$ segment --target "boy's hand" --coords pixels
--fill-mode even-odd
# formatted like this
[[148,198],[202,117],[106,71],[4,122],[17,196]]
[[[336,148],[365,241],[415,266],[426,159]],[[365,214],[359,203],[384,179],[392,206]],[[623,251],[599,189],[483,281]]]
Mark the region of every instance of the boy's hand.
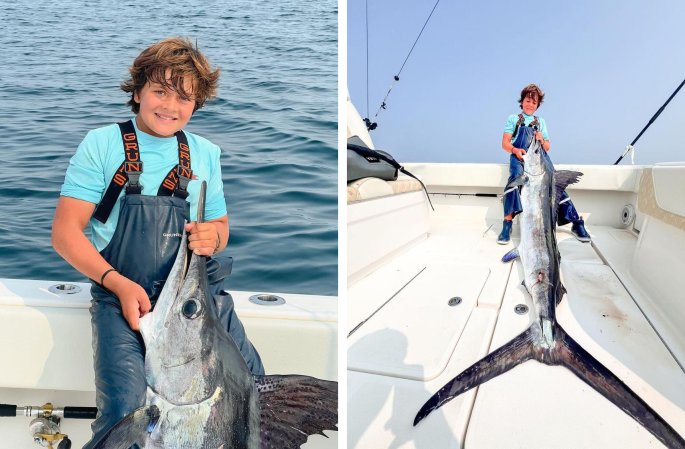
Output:
[[514,147],[512,150],[512,154],[514,154],[519,160],[523,160],[522,155],[524,155],[526,154],[526,150],[519,148]]
[[535,139],[540,142],[542,142],[544,141],[544,137],[542,132],[538,131],[537,131],[535,135]]
[[219,235],[215,225],[211,222],[200,223],[194,222],[185,224],[185,230],[190,234],[188,238],[188,248],[198,255],[212,256],[219,247],[220,244]]
[[120,302],[123,316],[134,331],[140,331],[139,319],[150,311],[151,304],[146,292],[141,286],[120,274],[116,273],[107,277],[105,284],[116,296]]

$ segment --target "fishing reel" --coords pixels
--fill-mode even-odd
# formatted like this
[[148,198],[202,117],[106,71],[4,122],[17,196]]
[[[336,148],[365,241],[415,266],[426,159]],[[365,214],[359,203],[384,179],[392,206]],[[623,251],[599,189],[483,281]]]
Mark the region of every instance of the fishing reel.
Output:
[[67,435],[60,432],[60,417],[53,413],[53,405],[49,402],[40,407],[34,407],[30,406],[24,407],[17,407],[17,416],[22,408],[25,416],[38,416],[29,422],[29,431],[37,445],[51,449],[71,449],[71,442]]
[[37,445],[51,449],[71,449],[72,443],[66,434],[62,434],[60,430],[60,422],[62,418],[95,419],[97,413],[97,409],[93,407],[73,407],[55,408],[51,403],[47,403],[41,406],[19,406],[7,404],[0,404],[0,416],[18,416],[35,417],[29,424],[29,429],[34,441]]
[[32,420],[29,425],[29,431],[31,434],[35,443],[40,446],[50,449],[55,449],[54,443],[57,443],[56,449],[71,449],[71,442],[66,434],[60,433],[60,418],[53,416],[47,417],[39,417]]

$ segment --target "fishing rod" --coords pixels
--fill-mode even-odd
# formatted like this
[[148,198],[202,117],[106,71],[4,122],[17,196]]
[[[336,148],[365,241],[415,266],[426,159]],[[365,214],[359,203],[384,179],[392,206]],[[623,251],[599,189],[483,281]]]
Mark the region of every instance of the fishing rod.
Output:
[[[393,81],[374,116],[374,121],[382,110],[385,110],[387,105],[386,102],[389,95],[395,85],[400,79],[400,75],[409,58],[428,23],[432,16],[440,1],[441,0],[437,0],[413,44],[397,74],[393,76]],[[367,0],[366,15],[366,49],[367,65],[366,69],[367,73],[367,84],[366,88],[367,92],[367,117],[363,119],[369,132],[377,128],[377,122],[371,121],[369,117],[368,102],[369,83],[368,80],[368,0]]]
[[434,192],[430,193],[434,195],[453,196],[461,197],[464,196],[483,197],[496,198],[500,198],[504,196],[504,194],[492,193],[477,193],[479,192],[474,193],[452,192]]
[[663,105],[659,109],[649,121],[647,124],[637,136],[626,148],[625,152],[615,161],[613,165],[617,165],[629,152],[633,150],[633,147],[638,140],[643,134],[663,111],[665,108],[678,92],[685,84],[685,80],[683,80],[677,88],[671,95]]

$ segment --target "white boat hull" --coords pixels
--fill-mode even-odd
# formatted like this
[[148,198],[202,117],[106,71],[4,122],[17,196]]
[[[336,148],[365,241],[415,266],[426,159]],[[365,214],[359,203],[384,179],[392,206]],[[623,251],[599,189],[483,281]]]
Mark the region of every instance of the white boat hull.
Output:
[[[52,285],[64,285],[58,282],[4,279],[0,279],[0,341],[6,342],[0,348],[2,367],[0,371],[0,403],[22,406],[39,406],[49,402],[56,407],[72,406],[95,407],[93,378],[90,315],[88,309],[90,301],[89,284],[75,284],[82,292],[74,294],[58,294],[48,291]],[[237,312],[245,326],[248,336],[260,353],[267,373],[305,374],[331,380],[337,379],[337,298],[311,295],[278,294],[287,301],[282,305],[257,305],[247,299],[255,293],[233,291]],[[36,447],[27,427],[32,418],[24,417],[0,418],[1,448],[28,449]],[[90,437],[90,420],[62,419],[61,430],[72,440],[74,448],[82,446]],[[337,432],[327,432],[331,439],[316,435],[309,438],[305,448],[337,448]]]

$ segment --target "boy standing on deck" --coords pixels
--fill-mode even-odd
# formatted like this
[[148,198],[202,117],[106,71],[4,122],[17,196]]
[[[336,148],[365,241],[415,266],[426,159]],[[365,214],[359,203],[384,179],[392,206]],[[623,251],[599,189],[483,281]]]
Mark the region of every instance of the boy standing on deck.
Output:
[[[544,119],[533,115],[544,100],[544,93],[536,84],[530,84],[521,91],[519,102],[522,113],[509,115],[502,139],[502,148],[510,154],[510,174],[508,184],[524,173],[524,165],[522,155],[526,154],[526,150],[534,139],[541,142],[542,149],[548,152],[551,146]],[[559,226],[572,223],[572,232],[577,239],[582,242],[592,241],[584,226],[584,221],[578,214],[566,191],[562,193],[557,216],[557,222]],[[522,211],[518,187],[505,191],[504,197],[504,216],[503,227],[496,243],[507,244],[510,240],[513,217]]]
[[[139,55],[130,69],[131,78],[122,84],[121,89],[132,95],[128,104],[136,115],[133,120],[90,131],[70,161],[53,221],[52,240],[55,250],[76,269],[91,279],[93,348],[98,418],[92,423],[93,439],[84,447],[89,448],[113,425],[145,402],[144,346],[139,331],[139,318],[151,310],[174,262],[184,228],[189,234],[188,247],[198,255],[214,256],[226,247],[229,232],[218,147],[202,137],[182,131],[196,110],[216,94],[219,73],[187,39],[171,38],[154,44]],[[244,329],[234,311],[232,297],[220,289],[231,268],[231,258],[214,257],[207,262],[210,290],[214,295],[220,316],[253,374],[264,374],[260,357],[245,335]],[[207,180],[205,223],[195,223],[200,184]],[[92,241],[88,240],[84,232],[86,225],[91,229]]]

